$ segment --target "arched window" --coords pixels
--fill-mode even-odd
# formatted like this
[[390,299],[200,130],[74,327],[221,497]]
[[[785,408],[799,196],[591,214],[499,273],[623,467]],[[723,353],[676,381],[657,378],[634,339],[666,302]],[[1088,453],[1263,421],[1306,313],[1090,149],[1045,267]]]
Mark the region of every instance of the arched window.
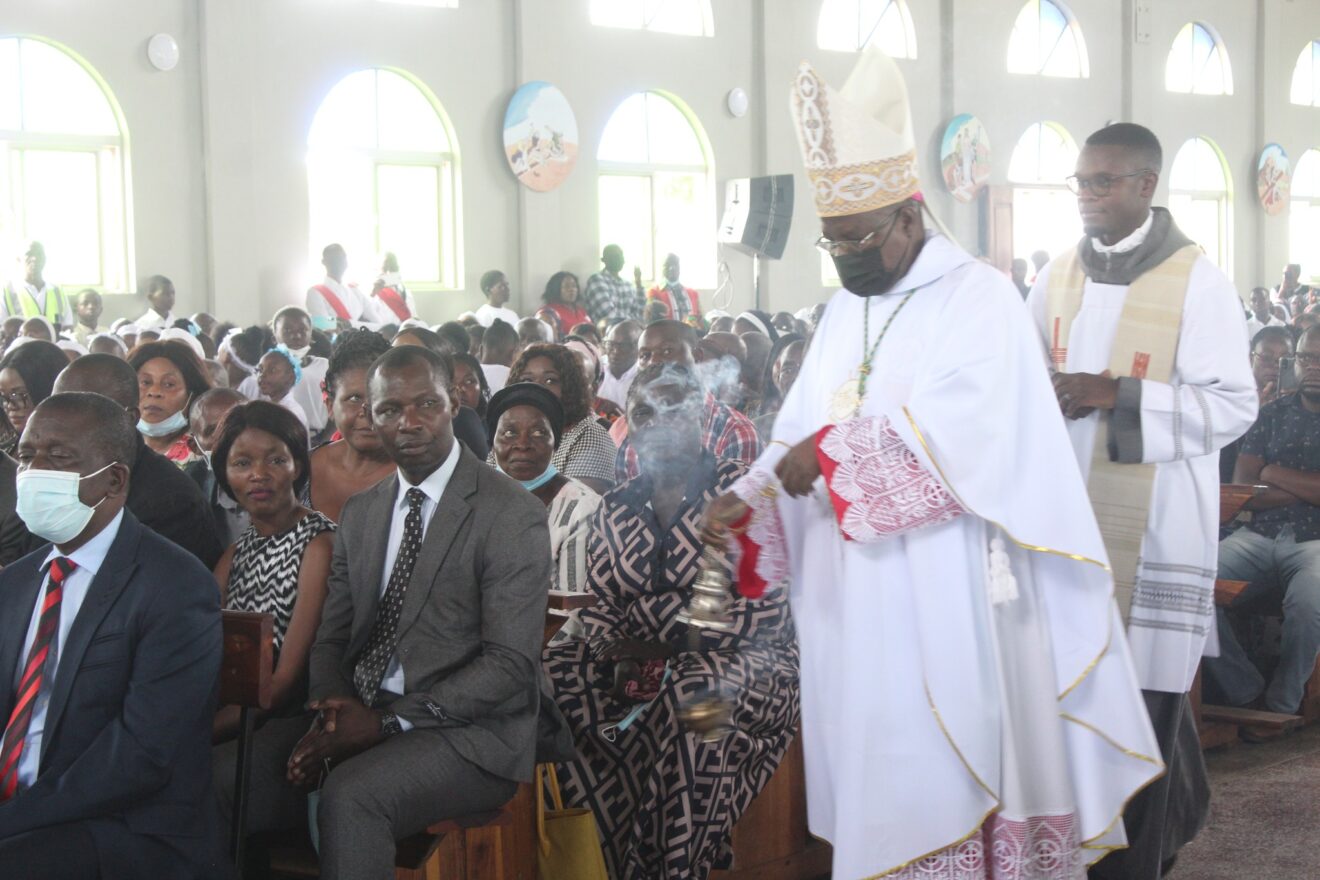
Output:
[[[112,93],[87,63],[64,48],[36,37],[0,37],[0,254],[22,254],[25,239],[41,240],[48,258],[46,277],[70,294],[83,286],[124,293],[131,288],[131,211],[127,129]],[[4,264],[0,276],[9,276],[12,267]]]
[[590,19],[593,24],[601,26],[627,28],[696,36],[714,36],[713,15],[710,0],[590,0]]
[[395,253],[406,282],[415,289],[451,289],[460,286],[461,223],[457,150],[450,126],[433,94],[409,75],[389,69],[367,69],[347,75],[327,94],[314,117],[308,139],[309,209],[309,246],[313,265],[319,265],[321,249],[334,241],[346,247],[351,263],[350,274],[361,280],[370,279],[382,251]]
[[1320,263],[1317,259],[1317,244],[1320,240],[1320,150],[1312,148],[1306,151],[1297,163],[1292,177],[1289,213],[1289,261],[1301,264],[1306,277],[1313,276],[1320,267]]
[[619,105],[605,126],[598,151],[600,241],[602,245],[613,243],[622,246],[628,265],[640,266],[646,279],[661,278],[661,263],[668,252],[676,253],[681,259],[683,280],[691,287],[714,287],[716,219],[713,188],[714,172],[707,140],[696,117],[671,96],[653,91],[633,94]]
[[1208,258],[1226,272],[1230,269],[1229,182],[1225,163],[1219,150],[1210,140],[1198,137],[1186,141],[1174,157],[1169,176],[1169,208],[1181,230],[1204,250]]
[[1209,26],[1199,22],[1189,22],[1181,28],[1173,43],[1166,62],[1165,82],[1167,91],[1204,95],[1233,95],[1232,75],[1228,54],[1223,42]]
[[1008,58],[1009,73],[1016,73],[1069,78],[1089,78],[1089,67],[1084,38],[1076,19],[1063,5],[1052,0],[1028,0],[1018,15],[1009,41]]
[[1075,171],[1079,150],[1070,134],[1055,122],[1042,122],[1031,125],[1020,138],[1010,158],[1008,177],[1013,187],[1013,247],[1015,257],[1029,258],[1036,250],[1044,250],[1053,258],[1077,244],[1082,232],[1076,197],[1067,189],[1066,178]]
[[1294,68],[1290,93],[1290,103],[1306,106],[1320,106],[1320,41],[1312,41],[1301,51]]
[[817,42],[821,49],[853,52],[875,43],[890,57],[913,59],[917,57],[915,32],[905,0],[824,0],[818,17]]

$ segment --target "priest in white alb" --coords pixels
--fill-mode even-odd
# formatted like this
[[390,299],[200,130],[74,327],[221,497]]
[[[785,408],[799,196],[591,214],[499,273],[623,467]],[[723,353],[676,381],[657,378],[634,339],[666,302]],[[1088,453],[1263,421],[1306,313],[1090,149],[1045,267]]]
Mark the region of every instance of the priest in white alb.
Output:
[[1210,792],[1188,694],[1204,651],[1218,654],[1213,599],[1217,565],[1219,514],[1219,450],[1245,433],[1255,420],[1258,402],[1240,299],[1231,281],[1179,229],[1167,209],[1151,207],[1163,162],[1159,141],[1149,129],[1132,123],[1115,123],[1093,133],[1084,145],[1069,184],[1076,193],[1085,237],[1041,271],[1028,298],[1042,351],[1047,351],[1058,401],[1102,531],[1138,676],[1169,773],[1132,803],[1125,818],[1132,847],[1107,859],[1091,873],[1095,880],[1157,880],[1205,822]]
[[719,542],[733,532],[743,546],[738,588],[753,595],[762,581],[788,579],[801,654],[800,682],[810,831],[833,844],[834,878],[1078,880],[1106,851],[1126,844],[1120,815],[1128,798],[1163,772],[1117,612],[1105,553],[1026,309],[1010,280],[926,226],[905,84],[894,63],[874,47],[865,51],[847,84],[837,92],[804,62],[792,89],[792,109],[828,252],[845,286],[828,302],[801,371],[776,420],[770,445],[745,478],[711,507],[705,539]]

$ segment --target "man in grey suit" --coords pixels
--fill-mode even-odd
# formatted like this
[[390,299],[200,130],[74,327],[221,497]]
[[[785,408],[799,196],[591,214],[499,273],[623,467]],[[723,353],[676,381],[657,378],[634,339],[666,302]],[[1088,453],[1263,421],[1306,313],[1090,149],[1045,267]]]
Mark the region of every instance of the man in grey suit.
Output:
[[309,661],[311,707],[319,716],[288,759],[288,780],[297,786],[318,782],[327,763],[331,768],[322,785],[318,820],[323,878],[392,878],[395,842],[444,817],[500,807],[533,772],[541,682],[540,649],[552,565],[544,507],[531,495],[454,442],[451,419],[457,407],[448,357],[406,345],[384,354],[368,373],[372,421],[399,473],[347,502],[341,518],[322,621]]

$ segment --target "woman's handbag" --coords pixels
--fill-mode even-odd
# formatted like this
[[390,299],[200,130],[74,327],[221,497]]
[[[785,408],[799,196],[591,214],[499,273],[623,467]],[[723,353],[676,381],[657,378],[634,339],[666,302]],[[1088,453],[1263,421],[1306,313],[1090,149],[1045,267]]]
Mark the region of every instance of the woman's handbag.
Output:
[[[590,809],[564,809],[555,764],[537,764],[537,787],[538,877],[542,880],[609,880],[604,861],[594,815]],[[549,792],[553,809],[546,811],[542,773]]]

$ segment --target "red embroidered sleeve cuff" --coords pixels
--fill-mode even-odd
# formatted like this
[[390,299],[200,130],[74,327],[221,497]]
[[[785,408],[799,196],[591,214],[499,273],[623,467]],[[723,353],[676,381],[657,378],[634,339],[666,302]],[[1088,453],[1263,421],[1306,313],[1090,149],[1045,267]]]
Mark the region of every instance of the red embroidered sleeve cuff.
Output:
[[817,455],[841,529],[846,539],[868,543],[916,529],[949,521],[965,512],[944,486],[923,466],[886,417],[863,417],[824,427],[817,435]]
[[738,570],[738,591],[748,598],[760,598],[768,583],[782,583],[789,578],[789,568],[786,535],[780,515],[777,500],[779,482],[771,468],[758,465],[750,470],[731,487],[732,491],[748,505],[749,513],[734,526],[741,552]]

